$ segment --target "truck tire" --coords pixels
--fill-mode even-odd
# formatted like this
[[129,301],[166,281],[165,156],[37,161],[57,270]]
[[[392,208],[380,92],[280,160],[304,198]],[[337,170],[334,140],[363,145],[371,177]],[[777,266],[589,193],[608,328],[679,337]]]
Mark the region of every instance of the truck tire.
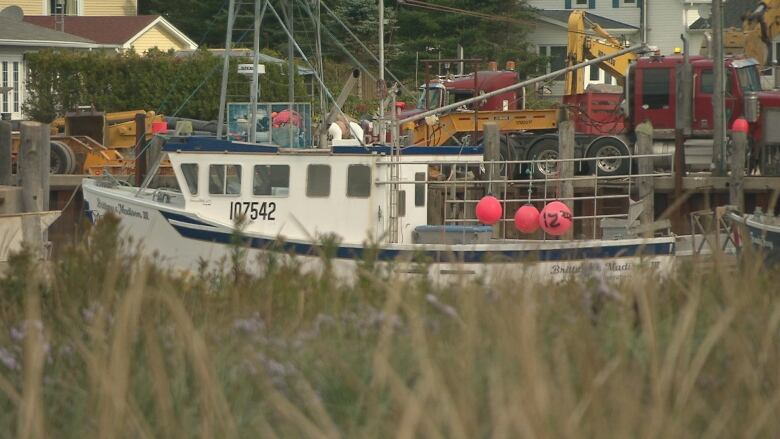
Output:
[[538,141],[532,146],[528,152],[527,159],[536,161],[531,165],[531,172],[534,179],[544,179],[558,172],[558,163],[545,163],[544,160],[556,160],[559,158],[558,143],[554,138],[547,137]]
[[57,141],[51,141],[50,144],[51,148],[50,157],[50,173],[55,174],[72,174],[75,170],[75,164],[74,155],[67,144]]
[[630,174],[630,160],[627,158],[611,158],[618,156],[628,156],[630,153],[627,147],[620,139],[613,137],[603,137],[593,142],[588,149],[587,157],[592,158],[597,158],[597,160],[589,161],[589,169],[591,174],[599,176],[618,176]]

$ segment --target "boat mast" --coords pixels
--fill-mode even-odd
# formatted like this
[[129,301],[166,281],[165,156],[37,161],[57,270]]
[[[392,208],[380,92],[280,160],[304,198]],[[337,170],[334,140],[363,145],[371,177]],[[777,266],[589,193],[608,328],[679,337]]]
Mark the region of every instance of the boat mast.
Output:
[[228,17],[224,55],[222,78],[220,94],[220,104],[218,112],[217,131],[217,138],[221,139],[223,134],[224,126],[226,104],[228,80],[230,61],[232,42],[232,35],[235,18],[235,0],[229,0]]
[[261,3],[265,6],[265,1],[261,0],[255,0],[254,17],[253,65],[253,74],[251,86],[250,107],[250,120],[249,143],[256,143],[257,113],[257,105],[259,90],[259,51],[260,25],[265,11],[265,7],[261,9]]
[[289,30],[288,47],[288,108],[289,114],[288,125],[289,147],[297,146],[293,144],[293,104],[295,100],[295,84],[294,47],[294,0],[288,0],[287,7],[282,11],[286,11],[287,25]]

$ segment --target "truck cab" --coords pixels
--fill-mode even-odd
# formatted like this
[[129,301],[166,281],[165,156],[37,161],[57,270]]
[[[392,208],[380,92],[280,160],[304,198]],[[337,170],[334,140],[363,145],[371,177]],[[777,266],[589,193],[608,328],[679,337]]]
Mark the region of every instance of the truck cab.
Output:
[[[518,82],[518,74],[513,71],[477,71],[475,80],[475,72],[465,75],[445,77],[434,79],[420,86],[416,108],[404,111],[400,116],[406,117],[443,106],[451,104],[512,85]],[[515,90],[483,100],[477,105],[467,105],[462,109],[470,111],[500,111],[517,110],[519,106],[520,95]]]
[[[683,64],[683,56],[655,56],[641,58],[629,68],[627,98],[629,104],[632,126],[649,119],[653,124],[656,138],[673,138],[677,112],[681,107],[678,102],[677,68]],[[762,91],[757,61],[751,59],[738,59],[728,58],[726,61],[725,98],[727,126],[731,126],[734,120],[740,117],[745,117],[745,97],[756,96],[759,103],[759,108],[780,107],[780,93]],[[714,131],[712,97],[714,85],[713,60],[702,56],[691,56],[690,60],[692,75],[690,79],[692,86],[691,119],[691,130],[694,137],[710,137]],[[751,130],[754,135],[758,134],[759,126],[754,122]]]

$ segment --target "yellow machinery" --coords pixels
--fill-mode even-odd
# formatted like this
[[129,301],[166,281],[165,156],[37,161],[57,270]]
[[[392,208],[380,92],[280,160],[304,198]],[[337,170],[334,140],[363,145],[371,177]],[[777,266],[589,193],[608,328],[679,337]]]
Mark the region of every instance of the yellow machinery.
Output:
[[498,124],[501,132],[513,132],[529,130],[540,130],[555,129],[557,125],[557,109],[542,109],[540,110],[488,111],[472,112],[456,112],[445,114],[433,119],[429,119],[414,127],[413,136],[413,144],[423,146],[439,146],[449,143],[451,139],[462,133],[476,132],[481,133],[486,122],[494,122]]
[[[572,66],[588,60],[618,52],[626,47],[608,33],[596,23],[590,23],[586,16],[585,11],[576,10],[571,12],[568,21],[567,66]],[[617,79],[620,85],[624,86],[625,76],[631,62],[636,59],[636,54],[628,53],[599,64],[598,66]],[[564,95],[584,94],[584,70],[579,69],[566,73]],[[597,37],[586,34],[588,30],[594,32]],[[586,30],[586,22],[591,24]]]
[[[51,172],[57,174],[81,174],[100,175],[104,170],[115,175],[133,175],[135,166],[134,158],[136,138],[136,115],[141,114],[145,115],[145,140],[150,140],[153,135],[152,122],[165,122],[162,116],[142,110],[108,113],[104,113],[90,109],[67,113],[65,117],[52,121],[51,148]],[[18,135],[13,140],[12,152],[18,151]]]
[[[780,0],[762,0],[754,10],[744,14],[742,28],[729,28],[724,30],[723,42],[725,55],[742,55],[746,57],[755,59],[762,67],[770,64],[767,44],[772,44],[773,40],[780,32]],[[711,36],[708,35],[703,41],[700,54],[707,56],[711,55]]]
[[[479,138],[485,122],[497,122],[502,133],[516,132],[553,130],[557,128],[558,109],[552,109],[495,111],[457,111],[441,115],[418,124],[409,124],[401,129],[413,129],[412,145],[438,146],[450,143],[460,135],[475,132]],[[598,37],[587,35],[586,25],[587,19],[584,11],[572,11],[569,18],[567,60],[567,66],[575,65],[591,59],[614,53],[624,49],[621,43],[595,23],[587,28],[594,32]],[[598,65],[617,79],[623,85],[628,66],[638,56],[634,53],[627,53]],[[565,87],[565,96],[584,93],[584,70],[578,69],[566,74]]]

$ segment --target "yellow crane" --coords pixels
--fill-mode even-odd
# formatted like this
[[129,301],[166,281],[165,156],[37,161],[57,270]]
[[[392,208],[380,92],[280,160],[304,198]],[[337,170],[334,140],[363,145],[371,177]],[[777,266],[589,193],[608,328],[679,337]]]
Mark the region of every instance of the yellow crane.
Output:
[[[568,21],[567,66],[571,66],[606,55],[612,54],[624,49],[624,45],[596,23],[591,22],[587,17],[585,11],[576,10],[571,12]],[[619,85],[623,86],[625,81],[625,75],[631,62],[636,59],[636,54],[628,53],[598,64],[599,67],[607,72],[618,80]],[[566,74],[564,95],[584,94],[584,69],[577,69]],[[588,30],[592,31],[596,36],[589,35]]]

